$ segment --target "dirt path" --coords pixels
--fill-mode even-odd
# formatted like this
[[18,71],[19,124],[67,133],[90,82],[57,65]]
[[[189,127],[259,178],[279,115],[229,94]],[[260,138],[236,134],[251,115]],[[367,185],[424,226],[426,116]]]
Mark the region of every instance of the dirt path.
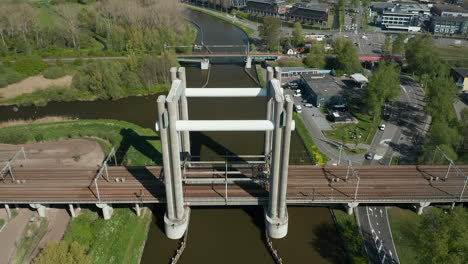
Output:
[[58,208],[49,208],[46,212],[49,223],[47,232],[39,243],[37,247],[31,255],[27,263],[31,263],[34,258],[38,255],[42,248],[46,246],[49,242],[60,241],[62,238],[67,228],[68,224],[70,220],[70,217],[66,209],[62,208],[56,209]]
[[[33,212],[28,209],[20,209],[18,215],[14,219],[9,222],[0,234],[0,264],[6,264],[10,263],[10,259],[12,256],[16,248],[16,244],[21,238],[25,228],[30,219],[33,215]],[[15,208],[11,210],[16,210]]]
[[0,89],[0,98],[5,99],[10,99],[22,94],[28,93],[32,93],[38,90],[49,88],[51,86],[61,86],[70,87],[72,80],[72,76],[68,75],[58,79],[53,80],[45,78],[41,75],[30,77],[18,83],[12,84]]
[[13,164],[14,166],[35,167],[95,167],[103,161],[104,155],[101,147],[96,141],[81,139],[71,139],[69,140],[64,140],[49,142],[35,143],[18,145],[4,144],[0,144],[0,165],[4,165],[8,160],[12,158],[19,149],[23,146],[26,151],[27,160],[24,160],[21,154]]

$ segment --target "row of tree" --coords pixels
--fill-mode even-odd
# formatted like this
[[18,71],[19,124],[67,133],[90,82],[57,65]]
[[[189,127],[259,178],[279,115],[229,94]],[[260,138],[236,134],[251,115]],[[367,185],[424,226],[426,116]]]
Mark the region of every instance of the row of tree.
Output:
[[185,20],[181,19],[183,8],[178,1],[166,0],[114,0],[86,1],[87,4],[76,4],[68,2],[49,6],[47,11],[43,6],[35,5],[20,1],[9,0],[0,2],[0,55],[23,54],[33,54],[43,50],[49,50],[66,48],[87,50],[92,49],[96,50],[105,49],[116,52],[143,53],[162,53],[165,42],[169,45],[191,45],[196,37],[196,32],[188,26]]

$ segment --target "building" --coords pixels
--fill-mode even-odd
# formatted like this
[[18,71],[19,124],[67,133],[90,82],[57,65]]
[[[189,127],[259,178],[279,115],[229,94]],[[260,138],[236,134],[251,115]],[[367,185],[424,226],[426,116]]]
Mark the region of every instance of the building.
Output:
[[379,25],[384,29],[393,30],[420,31],[422,25],[424,21],[429,20],[431,10],[427,5],[419,4],[402,4],[380,3],[374,3],[372,6],[372,10],[380,15],[376,17],[375,23]]
[[285,18],[287,11],[286,5],[284,1],[272,0],[248,0],[245,7],[244,11],[248,13],[253,14],[264,16],[271,16],[276,17]]
[[468,68],[453,68],[452,71],[452,73],[456,81],[456,85],[464,92],[468,93]]
[[299,82],[303,88],[302,91],[303,98],[307,100],[313,104],[317,107],[324,106],[328,106],[341,105],[344,103],[344,99],[343,94],[345,85],[339,80],[332,77],[331,75],[322,73],[302,73]]
[[431,18],[430,31],[434,33],[457,34],[468,34],[468,17],[458,16],[460,17],[448,16],[434,16]]
[[312,68],[298,67],[282,67],[281,69],[281,73],[282,77],[292,77],[307,73],[312,74],[327,74],[333,72],[330,70],[321,70]]
[[325,26],[327,25],[330,8],[330,6],[325,4],[298,3],[289,9],[288,19],[299,22]]
[[431,10],[434,16],[447,16],[460,17],[458,16],[464,17],[468,17],[468,10],[460,6],[452,5],[434,5]]

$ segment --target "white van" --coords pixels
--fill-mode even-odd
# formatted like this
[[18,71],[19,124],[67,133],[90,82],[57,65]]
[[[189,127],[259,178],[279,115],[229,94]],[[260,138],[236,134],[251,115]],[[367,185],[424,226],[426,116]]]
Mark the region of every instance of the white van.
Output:
[[301,113],[302,111],[302,107],[300,105],[296,104],[294,104],[294,109],[297,113]]

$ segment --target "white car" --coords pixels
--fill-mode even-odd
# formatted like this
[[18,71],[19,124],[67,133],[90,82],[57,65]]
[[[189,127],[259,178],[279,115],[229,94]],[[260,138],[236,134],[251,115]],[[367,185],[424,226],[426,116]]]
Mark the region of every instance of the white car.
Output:
[[313,104],[309,103],[304,103],[304,105],[303,103],[304,107],[312,108],[313,106]]
[[294,97],[300,97],[303,95],[300,93],[296,93],[295,92]]
[[296,104],[294,104],[294,109],[297,113],[301,113],[302,111],[302,107],[300,105]]
[[385,124],[381,124],[379,127],[379,130],[383,131],[385,129],[386,125]]

